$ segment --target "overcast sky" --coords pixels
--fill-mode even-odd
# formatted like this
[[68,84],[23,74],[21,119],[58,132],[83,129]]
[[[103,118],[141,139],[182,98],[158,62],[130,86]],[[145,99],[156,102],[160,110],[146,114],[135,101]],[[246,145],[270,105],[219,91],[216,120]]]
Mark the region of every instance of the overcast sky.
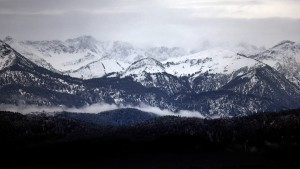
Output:
[[0,38],[10,35],[17,39],[26,40],[60,39],[62,40],[83,35],[91,35],[100,40],[117,40],[128,41],[136,45],[144,45],[157,46],[161,45],[170,46],[196,47],[207,41],[214,43],[228,43],[232,44],[240,42],[245,42],[258,45],[271,46],[282,40],[287,40],[300,41],[300,0],[0,0]]

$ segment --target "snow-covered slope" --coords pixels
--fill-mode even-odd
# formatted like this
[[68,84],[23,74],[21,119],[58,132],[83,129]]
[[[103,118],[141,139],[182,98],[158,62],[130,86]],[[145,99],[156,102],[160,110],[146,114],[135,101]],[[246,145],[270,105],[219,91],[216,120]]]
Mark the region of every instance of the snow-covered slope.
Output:
[[[11,69],[16,69],[16,67],[21,68],[28,68],[32,69],[38,66],[26,58],[24,57],[4,42],[0,40],[0,70],[4,70],[3,71]],[[4,85],[2,84],[0,83],[0,85]]]
[[283,41],[271,48],[263,52],[256,55],[251,56],[251,57],[269,65],[270,66],[274,68],[281,73],[285,75],[285,77],[295,84],[299,87],[300,87],[300,43],[293,42],[289,41]]
[[161,62],[152,58],[146,58],[139,60],[135,62],[128,67],[123,75],[123,76],[134,75],[140,75],[144,73],[158,73],[165,72],[165,69]]
[[[75,70],[92,62],[101,59],[105,53],[101,48],[101,47],[94,38],[87,36],[77,38],[73,39],[69,39],[65,41],[30,41],[20,42],[19,44],[28,48],[28,53],[31,52],[50,63],[53,67],[59,71],[63,72],[68,71]],[[28,55],[22,54],[26,56]]]
[[[250,58],[245,55],[238,53],[233,50],[226,50],[222,48],[213,48],[189,55],[171,58],[161,62],[157,60],[149,58],[140,60],[133,63],[123,74],[123,76],[131,76],[136,81],[147,87],[158,87],[166,91],[170,94],[177,93],[185,87],[184,91],[188,91],[192,90],[197,93],[209,91],[217,90],[234,78],[238,76],[246,73],[251,70],[264,65],[264,64],[254,59]],[[187,88],[187,81],[191,89]]]
[[[78,107],[96,103],[106,103],[111,104],[137,106],[144,104],[172,111],[179,111],[184,110],[197,111],[208,117],[235,116],[246,115],[258,112],[281,110],[287,108],[299,108],[300,91],[298,87],[285,78],[283,74],[269,66],[256,60],[230,50],[218,49],[202,51],[197,54],[171,58],[163,63],[152,58],[147,58],[141,59],[131,64],[127,69],[123,69],[118,60],[107,57],[98,60],[87,65],[91,68],[84,67],[78,70],[78,74],[72,76],[79,76],[84,73],[88,76],[96,72],[84,72],[89,69],[104,74],[103,78],[84,79],[74,78],[51,71],[37,65],[20,54],[8,45],[1,41],[0,50],[1,67],[0,74],[0,103],[5,104],[35,104],[40,105]],[[113,68],[122,70],[113,76],[106,72],[114,72]],[[94,46],[87,45],[92,51]],[[174,71],[181,71],[175,75]],[[82,50],[80,44],[78,49]],[[180,76],[189,74],[191,76]],[[108,69],[105,65],[110,65]]]
[[14,61],[16,58],[16,56],[13,50],[6,44],[2,41],[0,41],[0,70],[6,69],[5,68],[10,66]]
[[175,58],[176,58],[190,54],[185,49],[177,47],[170,48],[166,47],[157,47],[155,48],[150,48],[146,50],[145,55],[150,58],[155,58],[155,59],[160,61],[164,61],[170,58],[170,57]]
[[96,61],[95,61],[88,64],[74,71],[65,72],[68,74],[73,77],[88,79],[102,77],[109,74],[113,73],[117,73],[121,72],[125,70],[125,68],[129,66],[129,64],[125,62],[115,60],[115,59],[103,59]]
[[168,95],[172,95],[184,92],[184,93],[190,91],[190,86],[187,80],[182,79],[179,77],[167,73],[166,74],[164,65],[160,62],[159,61],[152,58],[147,58],[136,61],[131,65],[130,65],[122,75],[122,77],[124,77],[128,76],[132,77],[134,81],[138,82],[144,86],[150,88],[156,88],[161,89],[161,90],[166,92]]
[[190,55],[177,58],[171,58],[163,62],[166,69],[166,72],[175,75],[180,76],[184,76],[196,74],[201,74],[206,72],[210,74],[230,74],[242,68],[248,69],[252,67],[262,64],[257,61],[239,54],[235,51],[225,50],[221,48],[214,48],[207,50],[201,52]]
[[[126,71],[123,75],[138,74],[142,72],[152,73],[165,72],[177,76],[185,76],[195,74],[200,74],[205,72],[212,73],[216,73],[229,74],[243,67],[250,67],[255,65],[256,61],[241,56],[235,55],[238,53],[246,54],[258,52],[259,48],[248,44],[242,43],[234,47],[230,47],[227,51],[223,48],[212,48],[190,55],[187,51],[182,48],[174,47],[170,48],[166,47],[137,48],[128,43],[119,41],[109,42],[99,41],[90,36],[82,36],[77,38],[69,39],[65,41],[54,40],[50,41],[23,41],[19,42],[10,37],[5,38],[5,42],[7,43],[24,56],[40,66],[52,71],[70,75],[70,76],[87,79],[104,76],[111,73],[116,72],[120,73]],[[141,63],[140,60],[152,58],[158,61],[154,64],[162,65],[162,67],[151,65],[151,63]],[[134,72],[132,68],[137,65],[139,61],[139,66],[142,71],[135,68]]]
[[279,102],[284,103],[290,107],[294,105],[299,105],[300,93],[300,89],[296,85],[292,83],[288,80],[281,74],[269,66],[267,65],[262,67],[258,68],[252,70],[247,73],[237,77],[222,87],[222,90],[231,90],[237,93],[248,95],[253,95],[258,96],[263,98],[267,98]]
[[2,58],[6,59],[4,63],[8,63],[1,67],[0,74],[0,103],[15,104],[29,104],[48,105],[64,103],[67,105],[69,101],[69,106],[79,105],[83,105],[85,102],[75,94],[79,91],[85,90],[81,83],[78,79],[74,79],[68,76],[64,76],[41,67],[32,62],[17,52],[4,42],[0,41],[0,63],[3,63]]
[[[126,42],[117,41],[109,42],[99,41],[90,36],[83,36],[76,38],[63,41],[56,40],[48,41],[18,41],[10,37],[6,37],[4,41],[20,53],[38,65],[52,71],[64,73],[76,77],[82,77],[86,79],[97,77],[101,77],[106,74],[117,71],[123,71],[132,63],[141,59],[151,57],[160,60],[165,60],[166,58],[179,57],[188,54],[184,49],[176,47],[171,48],[165,47],[143,48],[137,48]],[[103,65],[105,69],[104,71]]]
[[56,72],[60,72],[54,68],[51,64],[44,59],[42,55],[39,54],[39,52],[35,51],[36,50],[32,48],[27,46],[22,43],[18,42],[14,39],[11,37],[7,36],[3,41],[7,44],[11,46],[17,51],[36,64],[47,69]]
[[266,50],[265,47],[258,47],[254,45],[243,42],[236,45],[237,46],[229,47],[230,50],[231,48],[231,50],[244,55],[248,56],[257,54],[262,52]]

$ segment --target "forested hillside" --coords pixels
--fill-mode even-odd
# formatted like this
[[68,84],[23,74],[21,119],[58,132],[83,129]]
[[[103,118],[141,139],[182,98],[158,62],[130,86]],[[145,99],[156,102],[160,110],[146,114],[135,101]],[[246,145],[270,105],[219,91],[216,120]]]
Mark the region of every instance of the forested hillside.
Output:
[[[184,156],[188,156],[192,159],[203,156],[209,160],[213,158],[217,160],[224,158],[232,157],[236,160],[246,158],[254,164],[263,158],[264,162],[260,165],[274,167],[267,159],[272,160],[277,159],[276,163],[286,166],[293,167],[296,162],[297,153],[300,152],[299,146],[300,140],[300,110],[290,110],[277,113],[260,113],[246,117],[217,119],[213,120],[205,119],[174,117],[156,117],[142,123],[123,126],[101,125],[63,117],[44,115],[22,115],[17,113],[7,112],[0,112],[0,119],[1,151],[6,154],[5,158],[5,162],[11,161],[17,161],[23,165],[22,161],[30,166],[34,164],[40,167],[49,163],[49,160],[59,163],[68,163],[68,161],[80,161],[91,160],[93,165],[101,164],[102,160],[106,162],[113,159],[134,158],[141,160],[145,160],[151,163],[157,161],[159,157],[169,154],[172,158],[179,159]],[[190,162],[182,160],[182,165],[186,166],[190,166]],[[153,159],[148,159],[148,157],[154,155]],[[195,166],[202,166],[200,162]],[[15,165],[19,163],[7,163]],[[166,163],[171,162],[167,159]]]

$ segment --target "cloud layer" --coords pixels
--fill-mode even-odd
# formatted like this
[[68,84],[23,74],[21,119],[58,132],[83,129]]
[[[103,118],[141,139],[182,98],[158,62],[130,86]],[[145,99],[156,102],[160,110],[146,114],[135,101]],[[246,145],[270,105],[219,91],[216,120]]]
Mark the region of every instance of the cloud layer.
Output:
[[300,8],[300,1],[296,0],[202,0],[149,0],[145,1],[137,0],[55,0],[50,1],[42,0],[0,0],[0,38],[9,35],[22,40],[66,39],[86,34],[94,36],[99,40],[118,40],[129,41],[135,45],[144,46],[178,46],[194,48],[199,46],[202,42],[207,41],[218,43],[232,43],[247,42],[260,46],[264,45],[268,47],[287,39],[297,41],[300,39],[300,13],[298,12]]
[[294,18],[300,18],[299,7],[300,1],[296,0],[220,0],[149,0],[145,1],[135,0],[113,0],[115,1],[107,0],[54,0],[50,1],[42,0],[0,0],[1,6],[0,8],[1,14],[32,15],[61,15],[69,13],[76,12],[95,14],[103,14],[134,13],[144,15],[150,14],[154,16],[156,12],[160,12],[157,14],[178,13],[185,12],[185,15],[205,17],[214,17],[253,18],[283,17]]
[[84,113],[98,113],[124,108],[134,108],[145,112],[152,113],[153,113],[159,116],[176,116],[189,117],[193,117],[204,118],[204,117],[200,112],[194,111],[182,110],[178,112],[175,113],[169,110],[157,108],[158,107],[152,107],[144,104],[137,107],[127,106],[120,106],[112,104],[101,103],[97,103],[79,108],[60,106],[48,106],[26,105],[16,105],[4,104],[0,104],[0,111],[5,111],[18,112],[23,114],[40,113],[47,113],[51,114],[54,113],[61,112]]

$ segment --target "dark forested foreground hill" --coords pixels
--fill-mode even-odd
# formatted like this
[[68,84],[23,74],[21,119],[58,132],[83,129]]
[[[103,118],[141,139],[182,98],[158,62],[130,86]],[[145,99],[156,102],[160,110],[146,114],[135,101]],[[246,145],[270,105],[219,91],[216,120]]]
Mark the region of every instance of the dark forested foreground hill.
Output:
[[168,168],[172,169],[223,168],[299,168],[300,138],[300,110],[291,110],[277,113],[261,113],[245,117],[209,120],[205,119],[173,117],[155,117],[140,123],[132,123],[128,125],[101,125],[66,116],[32,115],[22,115],[18,113],[6,112],[0,112],[0,147],[2,156],[1,161],[2,168],[93,168]]

